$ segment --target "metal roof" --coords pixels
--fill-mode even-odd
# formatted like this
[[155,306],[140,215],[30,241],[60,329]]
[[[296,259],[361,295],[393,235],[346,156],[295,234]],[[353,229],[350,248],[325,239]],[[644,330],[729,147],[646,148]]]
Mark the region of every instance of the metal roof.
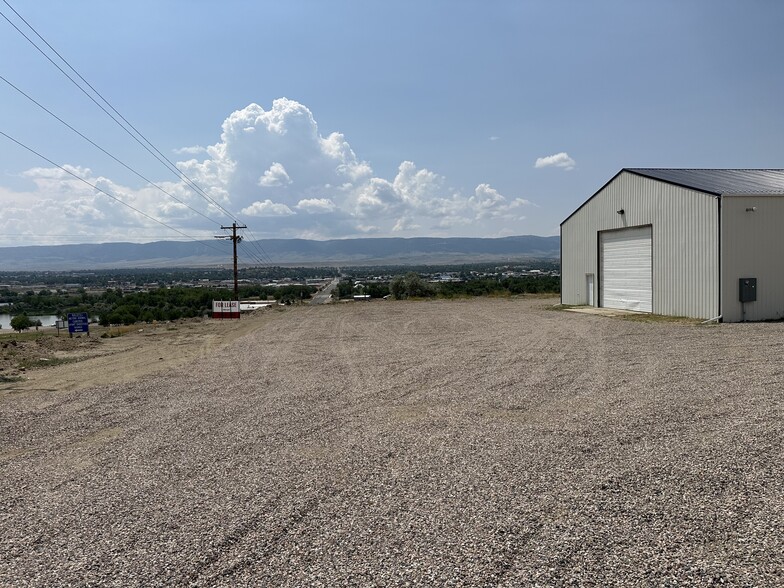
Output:
[[686,169],[624,168],[625,171],[677,185],[717,195],[749,195],[784,194],[784,169]]

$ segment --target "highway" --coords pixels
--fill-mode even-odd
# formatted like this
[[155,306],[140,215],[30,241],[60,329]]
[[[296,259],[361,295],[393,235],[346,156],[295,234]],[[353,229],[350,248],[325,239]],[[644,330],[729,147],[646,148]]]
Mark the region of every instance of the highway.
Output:
[[336,288],[340,280],[337,276],[335,279],[322,290],[314,295],[311,300],[311,304],[315,305],[327,303],[331,301],[331,295],[332,291]]

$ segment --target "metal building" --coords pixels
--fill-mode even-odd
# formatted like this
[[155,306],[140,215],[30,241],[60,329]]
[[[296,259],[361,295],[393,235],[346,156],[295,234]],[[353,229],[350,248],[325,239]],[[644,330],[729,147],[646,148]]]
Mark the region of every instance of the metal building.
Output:
[[561,224],[562,303],[642,311],[657,314],[729,321],[779,319],[784,317],[784,169],[635,169],[627,168],[620,171]]

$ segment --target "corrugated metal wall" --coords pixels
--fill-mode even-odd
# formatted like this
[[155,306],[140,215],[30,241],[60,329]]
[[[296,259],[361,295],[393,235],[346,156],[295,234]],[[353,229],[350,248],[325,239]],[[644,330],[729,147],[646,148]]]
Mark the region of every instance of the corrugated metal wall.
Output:
[[[722,310],[725,321],[743,321],[742,306],[739,300],[739,278],[757,278],[757,301],[746,303],[746,320],[760,320],[784,318],[784,228],[781,221],[784,217],[784,196],[724,196],[722,203]],[[752,211],[746,211],[747,208],[756,208]]]
[[[717,197],[626,172],[622,172],[561,226],[562,252],[562,303],[567,304],[587,304],[586,274],[593,273],[597,276],[596,291],[600,288],[601,278],[598,265],[598,232],[606,230],[645,225],[652,225],[653,245],[653,312],[657,314],[710,318],[718,315],[719,287],[718,214]],[[626,212],[622,215],[616,213],[620,209]]]

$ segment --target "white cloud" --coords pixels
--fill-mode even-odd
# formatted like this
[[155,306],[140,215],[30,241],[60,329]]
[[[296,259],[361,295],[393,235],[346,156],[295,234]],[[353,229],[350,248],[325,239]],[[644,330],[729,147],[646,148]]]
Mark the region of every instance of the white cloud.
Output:
[[241,214],[256,217],[273,217],[288,216],[297,214],[284,204],[280,203],[275,203],[268,199],[262,202],[260,201],[255,202],[249,206],[241,210]]
[[576,162],[565,152],[561,152],[556,154],[544,157],[537,158],[534,168],[555,167],[562,168],[568,171],[574,169]]
[[292,182],[283,165],[277,162],[273,162],[271,166],[264,173],[260,178],[258,182],[261,187],[273,187],[291,184]]
[[474,196],[469,199],[477,213],[477,218],[515,218],[522,221],[525,217],[518,214],[517,210],[531,203],[525,199],[517,198],[510,201],[496,190],[487,184],[480,184],[475,190]]
[[196,145],[198,146],[192,146],[175,149],[173,149],[173,153],[179,155],[197,155],[202,154],[207,152],[207,149],[204,147]]
[[331,199],[325,198],[315,198],[311,199],[304,199],[299,201],[296,206],[297,209],[312,214],[324,214],[332,212],[336,209],[336,205]]
[[372,235],[381,231],[380,227],[375,226],[371,225],[357,225],[357,229],[365,236]]
[[[504,232],[521,233],[523,211],[531,203],[517,196],[507,196],[485,182],[467,193],[449,186],[446,178],[411,161],[402,161],[393,178],[376,177],[370,164],[358,157],[343,134],[335,131],[323,137],[309,108],[295,101],[283,98],[274,101],[269,111],[254,103],[229,115],[223,123],[219,141],[206,147],[186,147],[179,152],[195,156],[176,165],[218,204],[245,219],[255,233],[273,237],[340,238],[371,234],[380,236],[457,235],[493,236]],[[167,231],[58,169],[34,168],[23,174],[33,187],[26,192],[14,192],[0,187],[0,235],[32,230],[36,232],[64,232],[63,225],[98,234],[116,233],[127,241],[141,231]],[[181,202],[175,201],[151,185],[134,188],[122,186],[83,167],[71,167],[71,171],[149,215],[189,234],[210,234],[215,225],[191,208],[222,225],[229,221],[217,205],[209,203],[184,182],[174,179],[157,183]],[[59,219],[41,228],[40,218]]]
[[392,228],[392,232],[399,232],[415,230],[421,227],[417,224],[410,218],[406,217],[401,217]]
[[500,140],[500,137],[498,136],[490,136],[489,139],[492,143],[493,142]]

